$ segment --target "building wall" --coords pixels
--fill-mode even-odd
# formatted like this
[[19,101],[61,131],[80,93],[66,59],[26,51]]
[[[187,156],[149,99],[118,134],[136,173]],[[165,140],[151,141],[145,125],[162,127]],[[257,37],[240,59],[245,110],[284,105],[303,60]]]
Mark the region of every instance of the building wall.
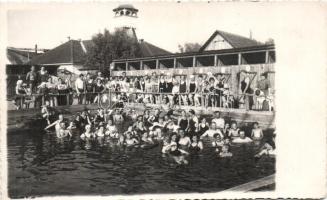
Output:
[[233,48],[230,43],[225,40],[221,35],[217,34],[215,38],[210,42],[204,50],[205,51],[213,50],[228,49]]

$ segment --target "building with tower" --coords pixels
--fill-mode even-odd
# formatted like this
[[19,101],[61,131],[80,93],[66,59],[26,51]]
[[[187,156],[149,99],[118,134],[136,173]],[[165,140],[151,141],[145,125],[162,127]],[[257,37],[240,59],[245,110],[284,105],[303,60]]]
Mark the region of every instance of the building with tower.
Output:
[[[86,60],[86,56],[88,52],[92,48],[93,44],[92,40],[78,40],[68,39],[70,40],[54,48],[39,56],[34,57],[30,62],[31,65],[44,66],[51,69],[56,68],[60,70],[64,70],[69,71],[75,74],[78,74],[82,72],[99,70],[98,68],[91,66],[87,66],[84,64]],[[138,11],[133,5],[129,4],[120,5],[113,10],[114,25],[115,29],[122,29],[127,32],[128,35],[136,39],[139,46],[140,52],[141,57],[155,56],[162,55],[167,55],[172,53],[142,39],[138,39],[136,31],[136,22],[138,18]]]

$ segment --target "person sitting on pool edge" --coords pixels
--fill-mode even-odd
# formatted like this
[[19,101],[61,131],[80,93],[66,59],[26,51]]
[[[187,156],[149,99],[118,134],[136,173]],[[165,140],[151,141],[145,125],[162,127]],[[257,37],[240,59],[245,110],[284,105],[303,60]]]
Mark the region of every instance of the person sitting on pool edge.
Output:
[[245,133],[242,129],[239,134],[240,136],[236,138],[235,138],[231,141],[234,143],[248,143],[252,142],[252,138],[251,140],[250,138],[245,136]]

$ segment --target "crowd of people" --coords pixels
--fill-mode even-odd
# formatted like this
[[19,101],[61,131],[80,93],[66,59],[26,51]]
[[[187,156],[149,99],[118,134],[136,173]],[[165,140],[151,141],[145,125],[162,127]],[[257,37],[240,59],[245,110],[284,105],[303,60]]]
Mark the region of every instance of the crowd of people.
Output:
[[[51,107],[43,106],[42,111],[42,115],[48,125],[44,128],[49,131],[53,127],[58,138],[70,138],[76,136],[86,142],[91,141],[95,141],[101,144],[108,141],[113,145],[134,148],[149,148],[160,145],[162,154],[171,156],[177,164],[188,164],[186,157],[190,154],[200,153],[205,148],[213,148],[218,157],[230,157],[234,155],[230,150],[230,146],[237,144],[246,144],[253,143],[264,144],[255,157],[260,157],[263,155],[275,155],[274,137],[269,140],[262,142],[264,135],[262,130],[257,122],[253,123],[252,129],[250,133],[239,127],[236,121],[225,121],[218,111],[214,113],[213,117],[199,117],[193,109],[187,112],[184,110],[172,113],[164,113],[156,108],[152,114],[149,110],[145,110],[143,114],[138,114],[134,109],[120,108],[106,110],[99,108],[94,114],[89,110],[85,110],[73,117],[69,120],[65,120],[62,114],[59,114],[57,119],[53,120],[54,112],[51,111]],[[210,144],[205,146],[204,139],[210,140]]]
[[[234,94],[230,88],[228,76],[223,74],[218,75],[210,73],[199,75],[183,75],[163,74],[157,75],[155,72],[150,75],[130,77],[125,74],[119,77],[113,77],[105,78],[100,71],[95,76],[90,74],[80,74],[72,84],[69,79],[63,80],[49,75],[43,66],[40,71],[36,72],[33,65],[31,70],[26,76],[26,82],[19,76],[16,86],[16,95],[29,94],[42,94],[44,99],[37,106],[39,107],[46,102],[52,106],[72,104],[74,97],[77,97],[78,104],[86,104],[99,103],[110,98],[114,101],[125,101],[137,103],[152,104],[160,104],[168,107],[172,107],[176,105],[212,107],[237,108],[243,108],[249,110],[253,109],[260,110],[273,110],[273,98],[270,83],[267,78],[267,74],[263,74],[257,84],[257,88],[252,88],[252,84],[250,78],[246,75],[240,83],[240,90],[239,94]],[[15,100],[18,109],[22,106],[23,97],[19,96]],[[107,97],[110,90],[111,96]]]

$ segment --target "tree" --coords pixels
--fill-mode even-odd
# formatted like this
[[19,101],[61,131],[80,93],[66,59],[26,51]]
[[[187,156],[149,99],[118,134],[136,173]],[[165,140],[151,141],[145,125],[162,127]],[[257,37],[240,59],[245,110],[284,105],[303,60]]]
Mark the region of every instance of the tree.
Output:
[[195,52],[199,51],[199,50],[201,47],[202,46],[198,43],[186,43],[182,46],[183,45],[178,45],[179,50],[181,53],[188,52]]
[[137,39],[128,35],[125,29],[117,29],[111,34],[106,28],[103,33],[98,33],[92,37],[92,42],[93,44],[89,51],[87,52],[85,66],[91,66],[92,68],[96,68],[102,71],[108,68],[113,59],[129,58],[140,57],[140,51]]

